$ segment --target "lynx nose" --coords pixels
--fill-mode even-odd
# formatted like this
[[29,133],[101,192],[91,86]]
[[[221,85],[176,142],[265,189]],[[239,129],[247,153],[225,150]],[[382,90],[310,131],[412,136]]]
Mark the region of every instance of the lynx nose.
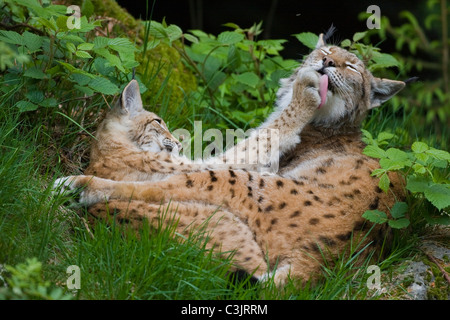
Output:
[[324,57],[322,61],[323,61],[323,67],[334,67],[335,65],[335,64],[334,60],[329,57]]

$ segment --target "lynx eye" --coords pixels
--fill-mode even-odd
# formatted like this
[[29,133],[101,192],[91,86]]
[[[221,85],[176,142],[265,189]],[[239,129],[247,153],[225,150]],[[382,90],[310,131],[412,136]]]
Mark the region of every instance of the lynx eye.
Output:
[[356,66],[352,64],[347,62],[346,65],[346,67],[350,70],[355,72],[361,75],[361,73],[357,70]]

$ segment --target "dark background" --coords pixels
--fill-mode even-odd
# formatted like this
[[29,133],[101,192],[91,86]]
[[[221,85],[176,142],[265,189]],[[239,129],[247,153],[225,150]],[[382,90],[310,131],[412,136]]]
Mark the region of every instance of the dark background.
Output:
[[[337,43],[346,38],[350,38],[354,33],[367,30],[366,21],[358,20],[358,13],[366,11],[369,5],[378,5],[381,10],[381,15],[387,16],[393,25],[401,25],[398,15],[401,10],[408,10],[420,17],[421,10],[425,5],[425,1],[418,1],[398,0],[392,1],[361,0],[357,1],[321,0],[310,0],[304,1],[292,0],[155,0],[152,19],[160,22],[164,17],[168,24],[178,25],[184,31],[191,29],[200,29],[208,33],[216,34],[229,29],[222,24],[229,22],[237,23],[241,28],[249,28],[253,23],[263,21],[264,32],[260,35],[260,39],[288,39],[282,54],[285,58],[299,59],[306,50],[291,34],[309,31],[318,34],[327,30],[333,23],[337,30],[331,42]],[[146,19],[147,0],[116,0],[120,5],[128,10],[135,18]],[[388,52],[395,50],[393,46],[395,40],[389,40],[379,46]],[[154,0],[148,0],[148,15],[149,17]]]

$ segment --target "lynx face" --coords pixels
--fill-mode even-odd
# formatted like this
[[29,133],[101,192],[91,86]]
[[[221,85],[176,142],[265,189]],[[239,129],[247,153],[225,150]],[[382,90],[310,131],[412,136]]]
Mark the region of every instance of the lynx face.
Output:
[[178,155],[182,147],[181,143],[171,134],[165,123],[160,117],[153,113],[145,110],[143,107],[138,84],[135,80],[132,80],[123,91],[120,104],[117,108],[116,117],[109,121],[114,121],[128,129],[128,136],[133,143],[139,148],[144,151],[156,152],[165,151],[174,155]]
[[164,151],[178,155],[182,147],[181,143],[172,135],[163,120],[155,114],[144,110],[141,110],[139,117],[130,118],[134,122],[130,131],[130,138],[139,148],[145,151],[156,152]]
[[292,99],[293,84],[302,68],[311,68],[321,75],[326,75],[327,82],[320,88],[326,100],[323,106],[315,112],[312,122],[317,125],[327,127],[340,127],[344,125],[359,125],[369,109],[376,107],[393,96],[405,86],[405,82],[377,78],[373,76],[360,59],[354,54],[336,46],[326,45],[321,36],[315,49],[307,57],[303,63],[290,78],[281,79],[282,88],[278,92],[278,108],[284,109]]

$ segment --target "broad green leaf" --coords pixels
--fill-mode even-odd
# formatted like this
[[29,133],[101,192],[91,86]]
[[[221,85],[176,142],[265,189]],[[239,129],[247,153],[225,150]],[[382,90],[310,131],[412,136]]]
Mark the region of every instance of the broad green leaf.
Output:
[[378,210],[368,210],[361,216],[364,218],[374,223],[381,224],[386,222],[387,221],[388,221],[386,213]]
[[221,43],[227,45],[229,45],[237,43],[243,40],[244,39],[244,35],[236,32],[228,31],[226,31],[219,34],[217,40]]
[[58,103],[56,99],[54,98],[48,98],[39,103],[40,106],[45,107],[53,107],[58,105]]
[[387,156],[385,151],[378,147],[373,145],[367,145],[362,153],[370,157],[377,158],[384,158]]
[[75,55],[81,58],[93,58],[88,52],[80,50],[77,50],[75,53]]
[[306,46],[311,49],[315,49],[316,46],[318,42],[319,37],[315,34],[310,32],[305,32],[298,34],[294,34],[294,35],[300,42]]
[[346,39],[342,41],[340,45],[342,47],[350,47],[351,45],[351,41],[348,39]]
[[14,31],[10,31],[0,30],[0,40],[7,43],[18,45],[23,45],[25,44],[22,35]]
[[420,153],[424,152],[429,149],[428,145],[425,143],[416,141],[416,142],[413,143],[411,147],[412,151],[416,153]]
[[363,32],[356,32],[353,37],[353,42],[357,42],[365,37],[367,33],[367,31]]
[[450,153],[446,151],[442,150],[435,149],[433,148],[428,149],[430,150],[425,151],[425,153],[439,160],[445,160],[450,161]]
[[379,142],[392,139],[395,135],[391,133],[386,132],[382,132],[378,135],[377,140]]
[[36,79],[44,79],[46,78],[46,74],[39,68],[37,67],[34,67],[27,69],[24,74],[24,76]]
[[376,67],[379,68],[385,68],[395,66],[399,66],[399,63],[397,59],[391,55],[390,54],[382,53],[378,53],[372,57],[373,61],[376,63]]
[[193,43],[198,43],[199,41],[199,39],[193,35],[186,33],[183,34],[183,35],[185,39]]
[[38,51],[41,47],[43,43],[43,41],[45,37],[39,36],[35,34],[25,31],[23,34],[23,36],[24,42],[26,46],[32,53]]
[[412,169],[413,167],[415,173],[421,174],[425,174],[426,172],[426,168],[421,164],[417,163],[412,166]]
[[182,29],[175,25],[170,25],[166,28],[166,32],[168,36],[170,41],[174,41],[180,38],[183,34]]
[[420,176],[408,176],[407,179],[407,183],[406,187],[409,191],[414,192],[424,192],[429,186],[430,182],[427,178]]
[[92,50],[94,46],[94,44],[90,43],[82,43],[77,46],[77,50]]
[[387,192],[389,188],[390,182],[390,180],[387,174],[385,172],[385,174],[381,176],[380,180],[378,186],[379,184],[380,189],[381,189],[385,192]]
[[385,158],[381,159],[380,160],[380,166],[387,171],[399,170],[400,169],[404,168],[406,163],[405,161],[397,161]]
[[405,218],[399,218],[401,219],[393,220],[389,220],[388,222],[389,226],[395,229],[402,229],[408,227],[410,223],[409,219]]
[[89,83],[89,87],[96,91],[104,94],[111,95],[115,94],[119,92],[119,88],[109,80],[105,78],[101,77],[96,77],[98,78],[92,79]]
[[74,44],[70,42],[66,43],[66,46],[69,51],[73,53],[77,52],[76,51],[76,48]]
[[94,42],[94,49],[96,49],[105,48],[109,43],[110,39],[105,37],[101,37],[95,37]]
[[449,206],[450,206],[450,189],[449,185],[439,184],[435,184],[427,188],[424,193],[426,198],[437,208],[440,210]]
[[386,150],[386,154],[388,158],[394,161],[404,161],[408,160],[408,156],[407,153],[401,150],[394,148],[388,148],[390,149]]
[[237,81],[239,82],[247,85],[254,88],[258,84],[259,80],[258,76],[252,72],[246,72],[238,75],[234,75],[233,73],[233,78]]
[[393,218],[398,219],[404,217],[408,209],[408,205],[404,202],[399,202],[395,203],[391,210],[391,214]]
[[25,96],[32,102],[38,104],[42,101],[43,101],[45,97],[44,98],[44,93],[40,90],[30,90]]
[[35,104],[29,101],[22,100],[18,102],[17,102],[15,106],[19,109],[20,112],[34,111],[34,110],[38,109],[38,105]]

